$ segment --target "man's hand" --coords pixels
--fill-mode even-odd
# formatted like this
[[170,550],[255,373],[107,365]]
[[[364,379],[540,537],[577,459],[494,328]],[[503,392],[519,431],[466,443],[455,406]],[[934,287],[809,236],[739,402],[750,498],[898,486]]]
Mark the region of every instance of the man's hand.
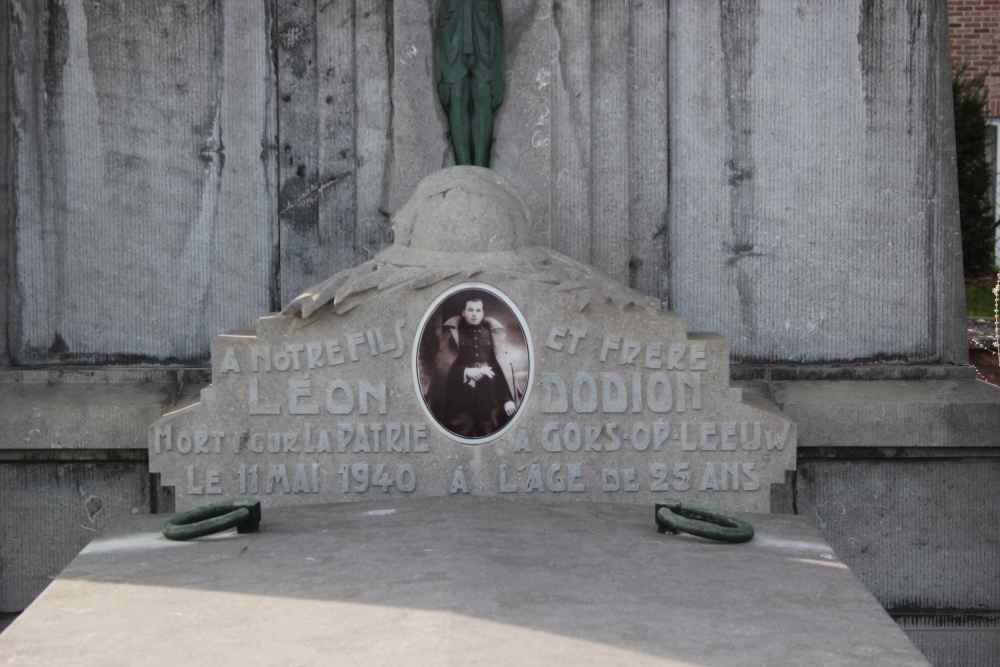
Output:
[[516,407],[514,401],[507,401],[504,405],[504,409],[508,417],[509,416],[513,416],[514,412],[516,411]]
[[465,369],[464,376],[465,381],[477,382],[484,377],[492,379],[495,377],[495,373],[491,367],[486,366],[484,367],[470,367]]

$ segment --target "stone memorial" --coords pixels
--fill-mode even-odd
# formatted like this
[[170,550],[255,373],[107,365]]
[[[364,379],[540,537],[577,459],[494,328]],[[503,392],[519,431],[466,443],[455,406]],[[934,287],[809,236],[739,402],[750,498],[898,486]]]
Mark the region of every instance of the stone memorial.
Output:
[[426,177],[393,221],[394,244],[366,263],[336,274],[297,297],[281,313],[261,317],[254,332],[230,332],[212,341],[212,385],[201,392],[201,402],[168,413],[149,428],[150,468],[175,490],[178,511],[229,498],[256,497],[268,506],[419,496],[510,496],[650,504],[663,495],[724,510],[770,512],[770,488],[795,467],[796,426],[775,408],[730,386],[729,345],[719,334],[688,333],[680,315],[661,310],[658,302],[558,253],[531,244],[529,212],[515,188],[498,173],[478,167],[452,167]]

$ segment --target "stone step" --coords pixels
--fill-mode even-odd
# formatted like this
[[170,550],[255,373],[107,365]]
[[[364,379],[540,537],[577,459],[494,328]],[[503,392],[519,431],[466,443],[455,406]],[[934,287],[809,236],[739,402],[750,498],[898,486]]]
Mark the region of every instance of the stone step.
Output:
[[159,533],[164,517],[131,518],[92,542],[0,637],[0,654],[28,665],[166,665],[349,664],[800,665],[927,665],[920,653],[804,517],[738,514],[753,524],[757,535],[749,542],[732,546],[687,535],[658,535],[652,507],[581,503],[544,503],[474,497],[417,499],[265,509],[260,532],[242,535],[231,532],[187,542],[168,542]]

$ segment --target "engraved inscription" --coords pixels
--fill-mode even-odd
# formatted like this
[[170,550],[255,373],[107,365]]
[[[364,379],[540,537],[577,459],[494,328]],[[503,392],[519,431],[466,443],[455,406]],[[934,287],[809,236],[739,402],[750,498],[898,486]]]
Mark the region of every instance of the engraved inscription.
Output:
[[[391,497],[490,495],[505,497],[581,499],[642,504],[668,494],[722,509],[768,511],[771,489],[795,463],[795,428],[782,414],[741,400],[740,390],[729,386],[725,341],[710,334],[686,335],[676,317],[610,306],[596,292],[585,298],[574,284],[547,301],[517,303],[485,278],[483,282],[454,282],[436,292],[408,287],[402,290],[414,304],[389,300],[380,311],[386,318],[324,315],[313,321],[273,317],[258,326],[258,335],[228,334],[213,342],[214,386],[202,393],[203,404],[177,410],[154,423],[149,432],[151,466],[177,491],[178,508],[189,508],[228,497],[254,497],[271,504],[342,502]],[[363,276],[347,292],[388,278]],[[421,321],[404,340],[406,322]],[[524,282],[509,290],[521,296]]]

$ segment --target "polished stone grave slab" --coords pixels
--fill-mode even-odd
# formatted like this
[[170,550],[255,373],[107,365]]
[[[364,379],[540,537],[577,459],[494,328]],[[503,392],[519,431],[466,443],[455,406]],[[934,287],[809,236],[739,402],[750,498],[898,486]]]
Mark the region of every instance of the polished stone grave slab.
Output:
[[691,665],[924,665],[928,663],[804,517],[740,513],[755,525],[756,537],[744,545],[726,545],[684,535],[656,534],[652,507],[576,502],[527,503],[519,500],[467,497],[396,500],[265,509],[260,533],[237,536],[235,531],[186,543],[169,542],[159,535],[164,516],[130,518],[93,541],[0,637],[0,664],[30,665],[572,664]]

